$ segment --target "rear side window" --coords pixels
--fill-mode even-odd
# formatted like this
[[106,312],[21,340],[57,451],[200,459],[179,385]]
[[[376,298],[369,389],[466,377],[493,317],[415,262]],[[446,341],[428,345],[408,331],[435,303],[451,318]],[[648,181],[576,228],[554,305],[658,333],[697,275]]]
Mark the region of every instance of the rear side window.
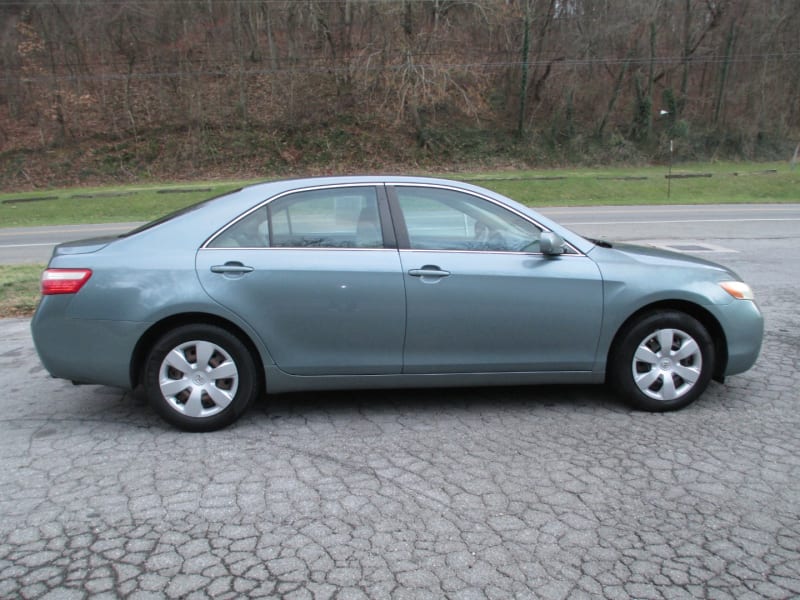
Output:
[[383,248],[383,242],[375,187],[365,186],[302,191],[286,195],[266,204],[230,226],[210,242],[208,247],[215,248]]

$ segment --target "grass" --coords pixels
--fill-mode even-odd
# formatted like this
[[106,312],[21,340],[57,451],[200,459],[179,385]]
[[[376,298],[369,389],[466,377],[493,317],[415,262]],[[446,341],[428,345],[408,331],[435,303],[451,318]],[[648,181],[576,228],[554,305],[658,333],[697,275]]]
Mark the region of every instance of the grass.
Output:
[[202,182],[182,185],[171,184],[147,186],[119,186],[96,188],[72,188],[41,191],[0,194],[0,226],[5,227],[148,221],[188,205],[241,187],[243,182]]
[[[488,172],[448,173],[446,177],[471,181],[504,194],[530,206],[576,206],[609,205],[800,202],[800,169],[793,170],[785,163],[726,163],[678,165],[673,167],[673,174],[711,174],[711,177],[671,178],[669,199],[667,193],[667,166],[646,167],[558,169],[542,171],[514,170]],[[0,227],[87,223],[147,221],[187,205],[236,188],[246,183],[240,181],[69,189],[0,194]]]
[[[670,195],[667,199],[667,167],[558,169],[544,171],[514,170],[475,173],[447,173],[445,177],[470,181],[499,192],[531,206],[571,206],[608,205],[800,202],[800,169],[792,170],[786,163],[716,163],[673,166],[672,174],[701,174],[712,173],[712,177],[676,178],[670,179]],[[147,221],[187,205],[241,186],[247,182],[199,182],[187,184],[68,189],[0,194],[0,227],[116,222]],[[39,278],[44,265],[0,266],[0,317],[32,315],[39,298]]]
[[[495,172],[463,177],[531,206],[649,205],[661,204],[779,203],[800,202],[800,170],[793,170],[785,163],[741,163],[674,165],[671,180],[666,178],[668,167],[664,166],[634,168],[568,169],[543,172]],[[684,175],[695,175],[695,177],[679,178]],[[712,177],[697,176],[708,174]]]
[[0,265],[0,317],[16,317],[31,316],[38,302],[40,295],[40,278],[44,265]]

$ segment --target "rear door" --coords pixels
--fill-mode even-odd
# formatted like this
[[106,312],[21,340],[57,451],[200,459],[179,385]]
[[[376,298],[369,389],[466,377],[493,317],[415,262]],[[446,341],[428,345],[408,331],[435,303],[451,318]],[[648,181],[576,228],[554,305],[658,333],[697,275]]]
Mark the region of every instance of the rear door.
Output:
[[367,185],[317,188],[293,192],[265,202],[211,239],[198,253],[196,265],[199,278],[210,296],[249,323],[259,334],[279,368],[294,375],[341,374],[395,374],[401,372],[405,322],[404,283],[382,186]]

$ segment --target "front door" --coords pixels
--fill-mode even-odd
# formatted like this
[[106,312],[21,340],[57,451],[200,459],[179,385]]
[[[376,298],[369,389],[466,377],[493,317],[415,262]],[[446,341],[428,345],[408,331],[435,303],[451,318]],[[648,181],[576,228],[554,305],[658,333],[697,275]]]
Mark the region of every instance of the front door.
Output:
[[404,223],[400,254],[407,292],[407,325],[403,372],[409,373],[590,371],[593,366],[602,317],[602,281],[595,263],[576,251],[555,257],[538,253],[538,238],[542,229],[521,216],[482,197],[435,186],[396,186],[390,194],[397,220]]

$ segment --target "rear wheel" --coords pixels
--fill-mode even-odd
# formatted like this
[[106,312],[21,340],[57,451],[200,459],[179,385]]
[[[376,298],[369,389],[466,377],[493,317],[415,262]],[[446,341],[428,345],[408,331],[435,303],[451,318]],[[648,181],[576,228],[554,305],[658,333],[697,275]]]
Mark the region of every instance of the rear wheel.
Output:
[[179,428],[188,431],[211,431],[225,427],[237,419],[260,392],[255,360],[249,350],[237,337],[221,327],[210,325],[187,325],[175,329],[162,336],[153,347],[146,361],[144,375],[144,387],[151,405],[167,421]]
[[714,368],[714,344],[706,328],[694,318],[682,312],[670,310],[650,313],[626,327],[612,353],[609,368],[609,379],[631,405],[638,409],[659,412],[679,409],[691,403],[704,392],[710,381]]

